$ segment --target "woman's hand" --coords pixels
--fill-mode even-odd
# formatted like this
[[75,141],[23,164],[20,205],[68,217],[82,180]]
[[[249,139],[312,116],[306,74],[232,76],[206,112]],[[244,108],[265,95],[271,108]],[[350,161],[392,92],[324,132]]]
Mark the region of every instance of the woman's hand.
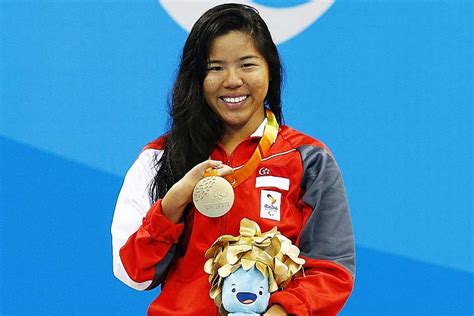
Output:
[[211,172],[213,175],[222,176],[232,174],[233,170],[232,168],[224,164],[220,161],[214,160],[207,160],[198,164],[194,167],[179,181],[176,184],[183,186],[185,188],[189,189],[190,193],[188,202],[192,202],[192,192],[196,184],[203,178],[205,173],[207,169],[212,169]]
[[211,174],[219,176],[229,175],[233,173],[233,169],[220,161],[214,160],[207,160],[198,164],[186,173],[184,177],[173,185],[162,200],[162,212],[172,223],[178,223],[186,206],[192,202],[192,194],[195,186],[204,176],[206,170],[211,169]]
[[262,315],[267,316],[287,316],[289,315],[286,311],[281,305],[275,304],[269,308],[265,314]]

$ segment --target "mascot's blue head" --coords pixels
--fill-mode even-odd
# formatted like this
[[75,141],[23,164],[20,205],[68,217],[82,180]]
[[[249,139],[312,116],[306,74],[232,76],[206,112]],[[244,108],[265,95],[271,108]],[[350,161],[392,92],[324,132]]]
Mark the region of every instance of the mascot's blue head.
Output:
[[270,297],[268,276],[264,277],[254,266],[246,272],[243,268],[240,268],[224,279],[222,291],[222,303],[226,311],[227,311],[232,315],[233,313],[250,314],[261,314],[266,311]]

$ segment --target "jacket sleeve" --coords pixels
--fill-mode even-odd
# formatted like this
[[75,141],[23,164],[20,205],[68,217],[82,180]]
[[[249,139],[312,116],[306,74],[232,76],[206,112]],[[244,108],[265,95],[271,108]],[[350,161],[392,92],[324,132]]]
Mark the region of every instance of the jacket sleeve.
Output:
[[127,173],[117,201],[111,229],[113,254],[113,270],[116,277],[129,286],[138,290],[147,290],[155,287],[161,282],[176,251],[176,245],[184,227],[182,223],[176,224],[170,222],[161,212],[161,199],[151,205],[148,192],[149,185],[155,173],[153,166],[154,154],[160,155],[161,151],[147,149],[141,153]]
[[334,159],[324,148],[311,146],[303,146],[298,149],[301,155],[303,163],[303,174],[302,183],[304,211],[307,219],[298,239],[301,256],[306,260],[303,276],[295,277],[285,289],[272,294],[270,304],[280,304],[292,315],[336,315],[342,308],[353,288],[355,273],[355,256],[353,232],[346,195],[339,169]]

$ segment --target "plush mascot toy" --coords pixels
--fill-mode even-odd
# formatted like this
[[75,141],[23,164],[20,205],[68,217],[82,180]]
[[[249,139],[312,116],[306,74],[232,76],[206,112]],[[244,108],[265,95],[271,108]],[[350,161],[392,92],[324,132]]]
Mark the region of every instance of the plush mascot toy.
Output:
[[209,276],[209,281],[211,285],[210,296],[219,308],[221,314],[230,316],[259,315],[267,310],[271,293],[287,286],[293,276],[301,269],[305,261],[299,257],[299,249],[294,245],[274,227],[268,232],[262,233],[258,224],[244,217],[240,224],[240,236],[224,235],[218,238],[205,254],[207,259],[204,269]]

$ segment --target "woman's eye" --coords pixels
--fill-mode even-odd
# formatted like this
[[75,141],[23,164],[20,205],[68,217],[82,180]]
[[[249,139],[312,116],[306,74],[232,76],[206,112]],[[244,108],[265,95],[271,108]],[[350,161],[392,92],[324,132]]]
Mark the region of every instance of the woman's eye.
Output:
[[245,63],[247,64],[242,64],[241,68],[242,67],[243,68],[250,68],[256,65],[249,63]]
[[214,66],[212,67],[208,67],[208,71],[218,71],[222,70],[222,67],[218,66]]

